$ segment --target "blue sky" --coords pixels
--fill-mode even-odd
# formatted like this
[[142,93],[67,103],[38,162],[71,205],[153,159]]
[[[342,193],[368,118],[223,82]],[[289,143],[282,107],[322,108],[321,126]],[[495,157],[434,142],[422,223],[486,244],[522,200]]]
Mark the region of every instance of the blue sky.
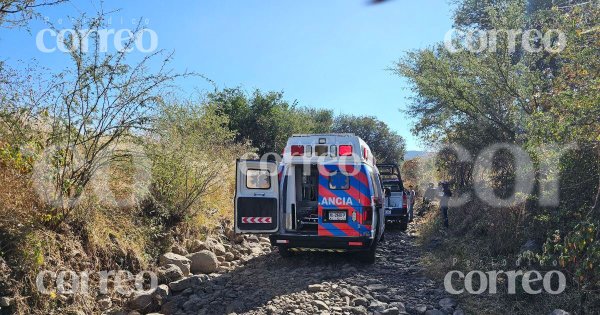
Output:
[[[140,1],[122,1],[106,0],[103,6],[106,11],[121,9],[110,15],[113,29],[134,28],[132,20],[143,16],[146,27],[156,31],[159,49],[172,50],[176,53],[171,67],[179,71],[190,70],[203,74],[222,88],[240,86],[249,91],[254,89],[284,91],[286,99],[298,101],[299,105],[333,109],[336,114],[374,115],[406,138],[408,150],[425,149],[410,132],[412,120],[399,110],[411,102],[407,82],[386,70],[407,51],[426,47],[443,40],[445,34],[451,27],[451,7],[446,0],[393,0],[377,5],[368,5],[366,0],[320,0],[302,1],[280,0],[258,0]],[[33,21],[28,29],[0,29],[0,57],[10,65],[17,65],[19,60],[27,63],[32,59],[56,72],[68,65],[68,57],[62,52],[43,53],[37,48],[35,39],[38,32],[47,27],[43,21]],[[87,0],[73,2],[43,9],[39,12],[60,28],[71,26],[67,19],[85,12],[91,17],[100,7],[100,2]],[[184,93],[213,89],[208,83],[198,78],[190,78],[178,82]],[[52,38],[47,36],[45,41],[49,48],[53,46]]]

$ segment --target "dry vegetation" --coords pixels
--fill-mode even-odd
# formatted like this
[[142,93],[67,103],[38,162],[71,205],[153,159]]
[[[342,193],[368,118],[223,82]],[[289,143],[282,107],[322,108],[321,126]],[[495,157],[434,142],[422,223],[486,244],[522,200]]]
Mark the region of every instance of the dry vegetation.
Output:
[[[83,271],[120,270],[135,272],[152,268],[158,256],[167,251],[174,242],[184,243],[191,239],[201,239],[210,233],[216,233],[232,216],[231,202],[234,188],[234,159],[246,149],[244,145],[228,144],[224,138],[220,144],[211,143],[212,156],[196,155],[187,152],[181,157],[187,163],[219,172],[204,178],[202,196],[187,203],[187,208],[182,210],[175,201],[162,202],[160,207],[156,206],[157,192],[153,191],[130,206],[124,207],[107,202],[88,186],[67,220],[62,220],[59,225],[48,225],[52,211],[33,187],[32,167],[18,168],[19,159],[5,154],[0,161],[0,174],[3,184],[0,188],[0,260],[2,267],[9,267],[11,271],[0,276],[0,295],[14,297],[15,304],[14,309],[18,314],[45,314],[51,310],[63,312],[79,309],[91,313],[100,312],[96,303],[98,296],[42,294],[35,289],[36,276],[39,271],[48,270],[57,272],[63,270]],[[131,159],[112,162],[106,188],[126,201],[135,189],[132,173],[134,166]],[[188,181],[171,178],[170,191],[179,196],[186,196],[192,187]],[[163,164],[163,169],[146,169],[155,172],[176,169],[185,162]],[[150,159],[156,159],[172,152],[168,151],[159,151],[154,147]],[[115,295],[111,299],[116,305],[127,297]],[[150,185],[154,185],[161,176],[154,172]],[[139,137],[138,141],[144,142],[151,137]],[[193,130],[187,129],[185,135],[191,135]],[[209,134],[196,135],[209,139]]]
[[[516,294],[508,294],[507,289],[507,281],[505,275],[498,278],[498,294],[485,293],[478,295],[464,293],[458,296],[466,313],[489,314],[509,313],[514,314],[529,314],[550,311],[554,309],[569,309],[584,314],[594,314],[598,309],[596,292],[584,288],[586,279],[574,277],[574,270],[567,267],[567,263],[554,256],[544,259],[545,255],[549,255],[547,243],[553,243],[549,230],[560,220],[569,222],[581,217],[573,210],[567,218],[547,218],[536,206],[529,202],[509,207],[494,207],[476,198],[462,207],[451,207],[449,213],[450,229],[443,228],[441,214],[438,204],[431,204],[419,221],[418,230],[420,243],[425,249],[426,254],[421,258],[430,277],[442,281],[449,271],[458,270],[467,273],[473,270],[479,270],[485,272],[496,270],[537,270],[541,272],[559,269],[567,275],[567,288],[564,294],[554,295],[549,294],[531,295],[524,292],[518,280]],[[424,183],[450,179],[454,183],[452,174],[444,166],[433,172],[424,172],[422,176],[407,179],[408,182]],[[593,185],[587,192],[588,199],[579,195],[565,196],[562,205],[589,204],[593,199]],[[412,170],[405,169],[435,163],[435,158],[430,157],[413,160],[403,166],[407,173],[420,174]],[[566,186],[573,174],[565,173],[560,183]],[[464,281],[453,279],[456,288],[464,288]],[[454,194],[461,194],[470,190],[467,186],[456,190]],[[479,283],[476,278],[474,287],[479,289]],[[558,209],[553,209],[554,213],[560,213]],[[586,164],[578,163],[579,168]],[[422,205],[417,204],[417,210]]]

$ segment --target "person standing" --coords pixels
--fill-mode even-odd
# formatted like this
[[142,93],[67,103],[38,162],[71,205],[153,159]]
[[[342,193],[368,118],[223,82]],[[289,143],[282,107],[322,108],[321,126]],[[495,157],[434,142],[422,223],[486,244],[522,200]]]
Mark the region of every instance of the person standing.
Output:
[[440,207],[443,217],[444,222],[444,226],[447,228],[449,226],[448,217],[448,207],[449,199],[452,195],[448,182],[441,182],[439,183],[440,193]]
[[407,192],[407,200],[408,206],[407,204],[408,212],[408,220],[410,223],[413,219],[414,206],[416,197],[416,193],[412,185],[409,185],[409,188]]

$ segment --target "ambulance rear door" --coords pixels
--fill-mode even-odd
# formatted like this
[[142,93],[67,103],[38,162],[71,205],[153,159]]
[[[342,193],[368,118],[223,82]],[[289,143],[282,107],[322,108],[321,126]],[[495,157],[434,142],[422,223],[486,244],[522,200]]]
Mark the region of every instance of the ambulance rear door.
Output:
[[279,223],[279,185],[277,164],[274,162],[251,160],[238,160],[236,167],[235,221],[235,233],[272,233],[278,231]]

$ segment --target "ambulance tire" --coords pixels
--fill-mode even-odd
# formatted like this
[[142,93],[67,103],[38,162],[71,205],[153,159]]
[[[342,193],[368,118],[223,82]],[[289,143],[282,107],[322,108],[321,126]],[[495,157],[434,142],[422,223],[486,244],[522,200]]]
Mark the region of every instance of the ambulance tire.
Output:
[[408,219],[404,220],[401,220],[399,221],[400,225],[400,230],[402,231],[406,231],[408,226]]
[[283,246],[278,246],[278,251],[281,257],[284,258],[288,258],[292,256],[293,254],[289,249]]
[[377,243],[374,243],[368,250],[364,251],[358,253],[358,259],[362,262],[364,263],[371,264],[375,263],[376,257],[376,253]]

